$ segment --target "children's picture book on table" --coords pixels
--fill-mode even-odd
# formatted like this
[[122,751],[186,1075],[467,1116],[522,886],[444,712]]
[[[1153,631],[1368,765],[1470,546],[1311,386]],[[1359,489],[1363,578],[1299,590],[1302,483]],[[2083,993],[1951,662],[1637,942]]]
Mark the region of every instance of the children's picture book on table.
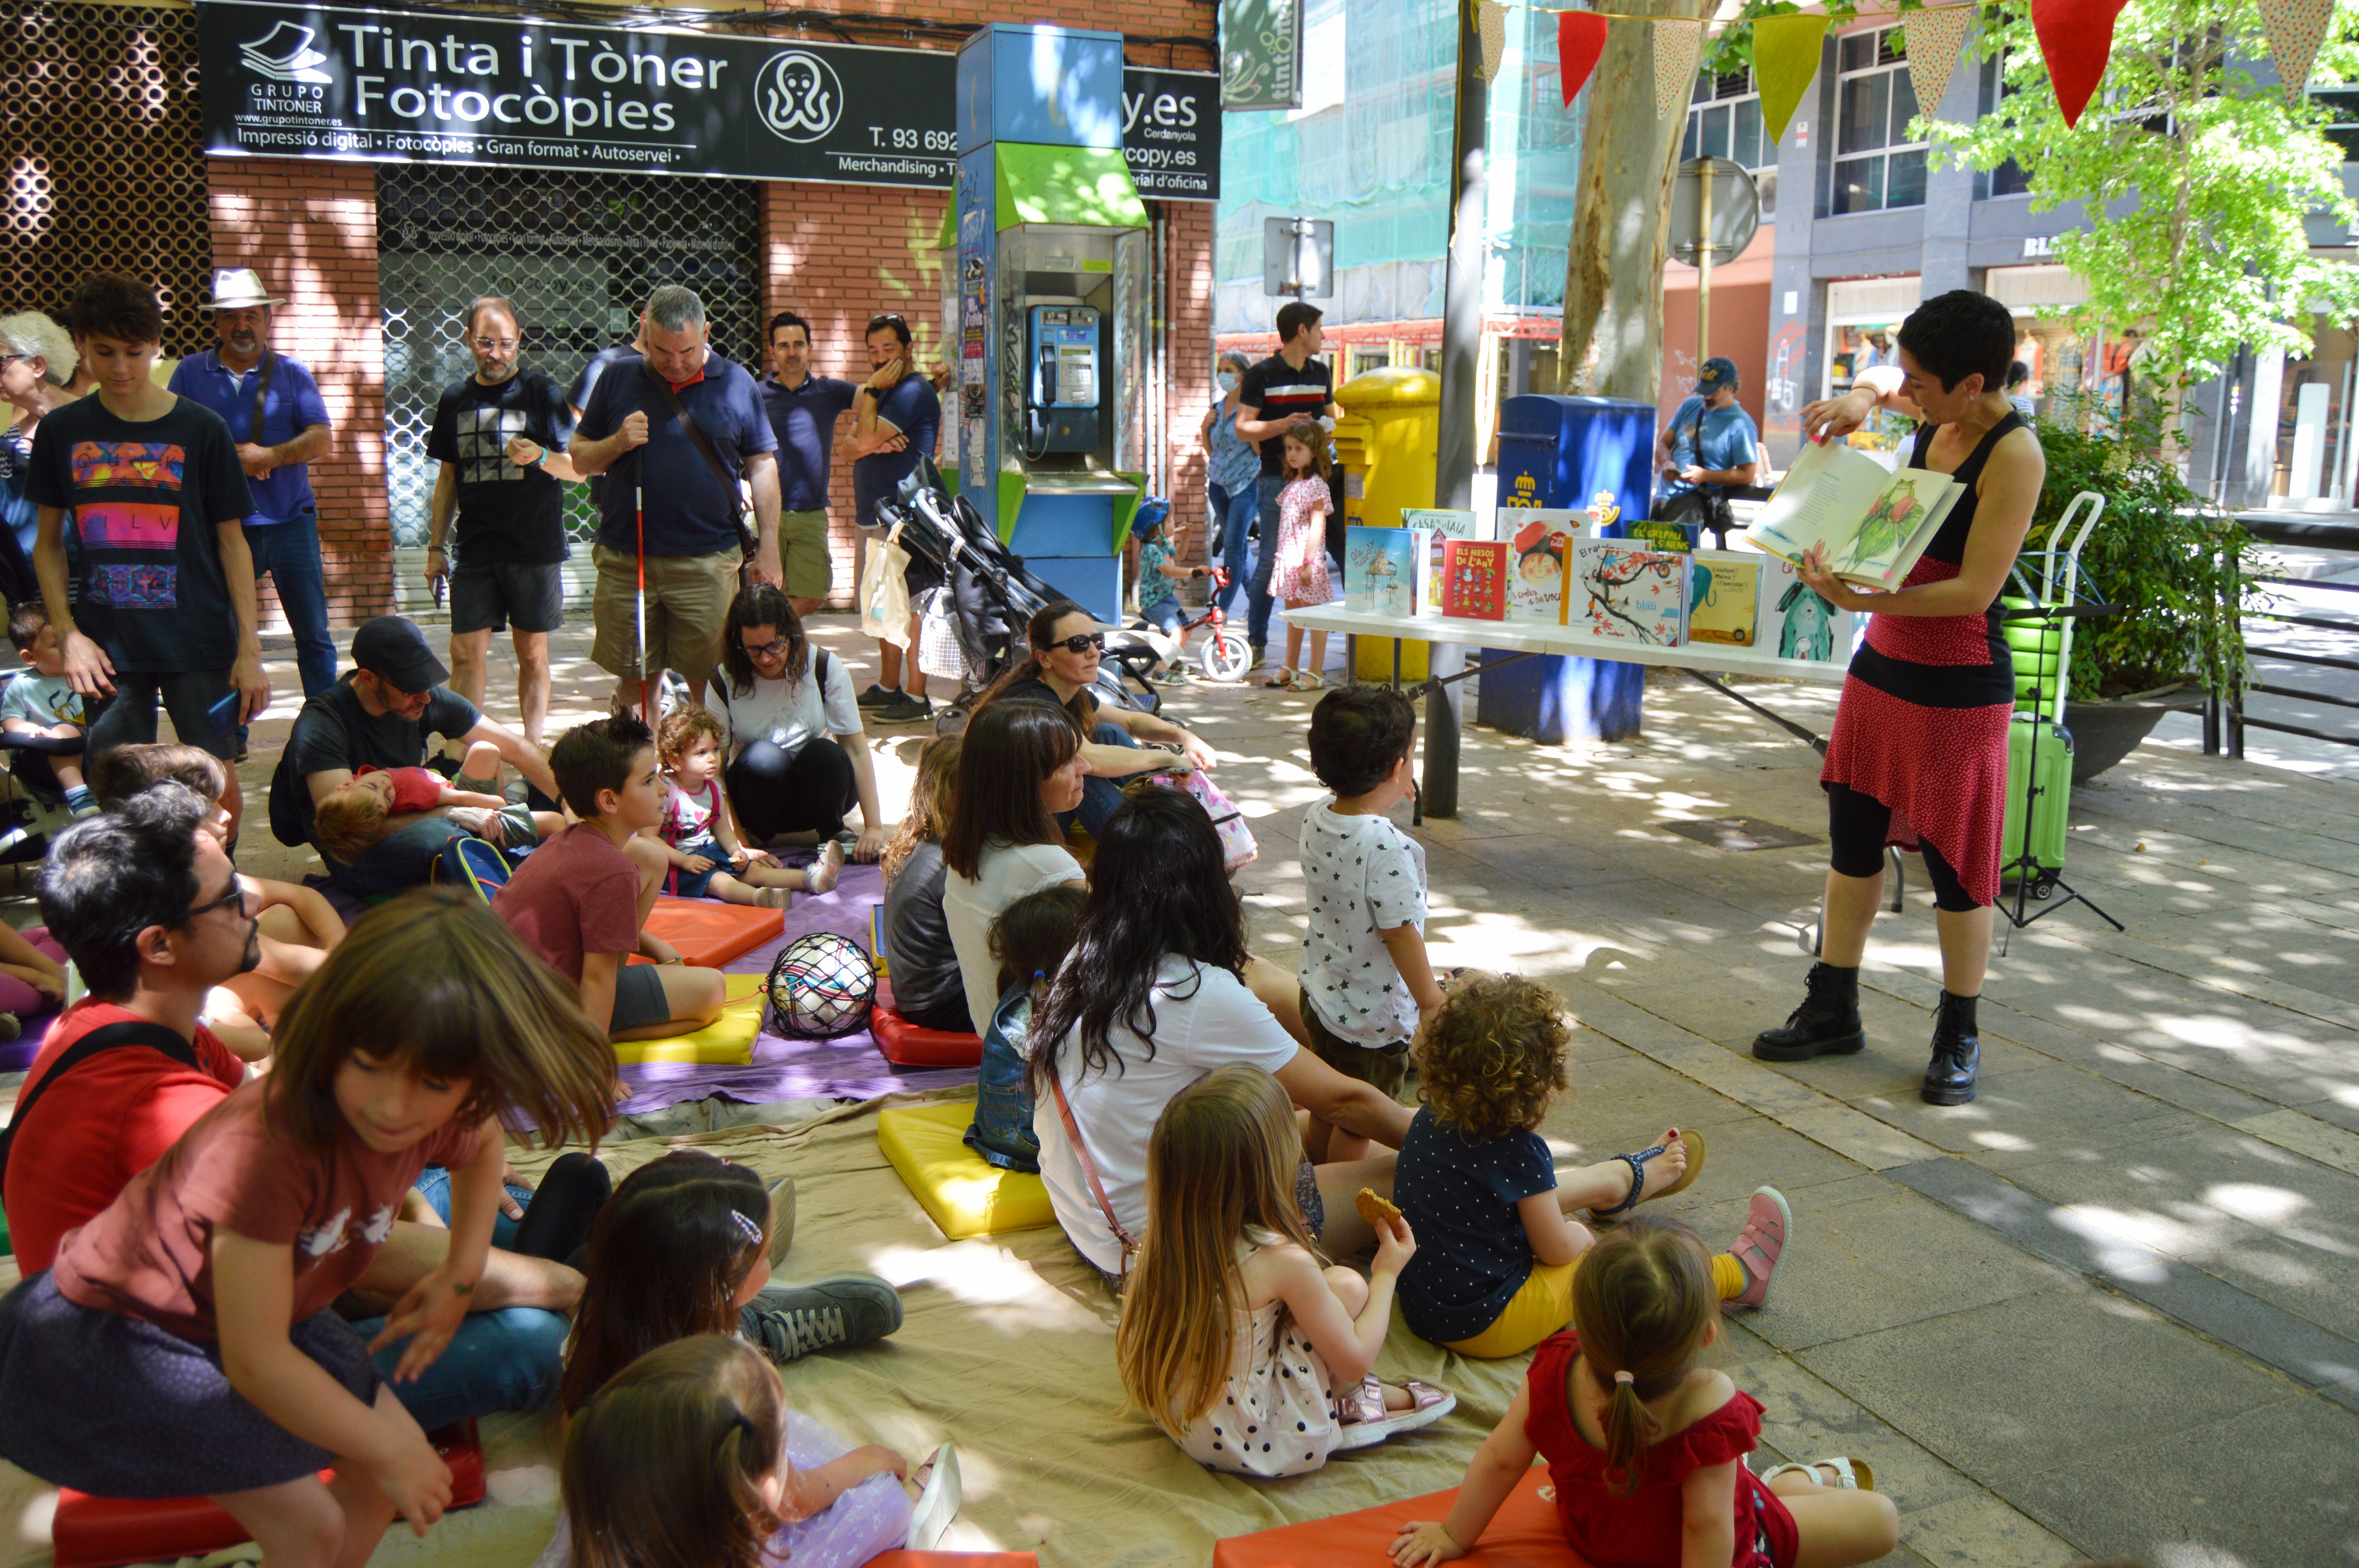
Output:
[[1350,611],[1403,618],[1419,615],[1431,569],[1427,530],[1352,525],[1345,530],[1344,575],[1344,608]]
[[1828,567],[1842,579],[1886,591],[1901,586],[1963,490],[1948,476],[1918,468],[1889,471],[1871,458],[1837,442],[1805,442],[1803,451],[1743,536],[1764,551],[1798,565],[1812,546],[1823,545]]
[[1444,615],[1494,621],[1506,620],[1508,584],[1512,570],[1512,547],[1506,543],[1450,539],[1443,541],[1440,589],[1441,611]]
[[1858,618],[1851,612],[1839,611],[1801,581],[1794,565],[1775,556],[1761,557],[1761,584],[1758,594],[1757,646],[1766,654],[1781,658],[1818,662],[1848,661],[1854,647]]
[[1764,565],[1775,559],[1759,554],[1722,551],[1694,552],[1687,638],[1690,643],[1714,643],[1751,648],[1758,644],[1759,597]]
[[1667,647],[1682,643],[1689,601],[1691,565],[1688,556],[1615,539],[1583,539],[1571,542],[1572,576],[1567,594],[1579,596],[1569,622],[1594,636]]
[[1465,510],[1403,508],[1402,527],[1429,531],[1440,536],[1469,540],[1486,541],[1495,538],[1493,520],[1475,512]]
[[1565,577],[1571,544],[1578,535],[1580,525],[1570,521],[1584,514],[1556,510],[1505,509],[1498,515],[1503,530],[1510,530],[1511,565],[1506,619],[1563,625],[1567,623]]

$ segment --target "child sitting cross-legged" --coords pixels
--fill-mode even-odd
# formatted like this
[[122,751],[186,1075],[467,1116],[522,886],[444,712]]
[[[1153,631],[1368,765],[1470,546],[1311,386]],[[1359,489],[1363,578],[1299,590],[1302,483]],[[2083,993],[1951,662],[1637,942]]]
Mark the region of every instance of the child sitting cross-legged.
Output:
[[84,784],[82,741],[87,732],[83,701],[66,676],[59,636],[39,604],[29,602],[16,606],[7,618],[10,639],[30,673],[15,676],[0,693],[0,728],[9,734],[55,744],[57,749],[18,753],[28,761],[37,783],[38,769],[45,765],[54,779],[72,816],[94,816],[101,808]]
[[[207,1111],[95,1217],[65,1238],[52,1265],[0,1299],[0,1455],[52,1484],[114,1498],[210,1497],[248,1530],[273,1568],[324,1568],[364,1563],[397,1512],[422,1535],[451,1501],[451,1472],[372,1362],[372,1350],[406,1341],[391,1380],[408,1383],[436,1361],[460,1327],[486,1264],[504,1164],[503,1121],[532,1126],[548,1141],[593,1141],[608,1125],[616,1080],[610,1051],[555,979],[475,900],[422,889],[369,913],[301,990],[280,1022],[274,1065]],[[387,1239],[405,1195],[429,1162],[451,1170],[452,1199],[446,1257],[402,1296],[374,1341],[365,1344],[331,1306],[361,1278]]]
[[1212,1468],[1256,1477],[1292,1476],[1321,1468],[1332,1452],[1365,1446],[1440,1420],[1455,1404],[1455,1395],[1420,1383],[1385,1386],[1369,1373],[1386,1338],[1395,1282],[1419,1245],[1403,1218],[1371,1218],[1379,1240],[1368,1280],[1343,1267],[1322,1267],[1296,1194],[1304,1165],[1293,1108],[1276,1078],[1259,1067],[1239,1065],[1218,1068],[1174,1096],[1156,1120],[1147,1153],[1147,1227],[1124,1301],[1115,1346],[1124,1390],[1191,1458]]
[[[618,1041],[663,1038],[692,1032],[718,1018],[725,1000],[719,970],[684,965],[678,951],[644,929],[669,864],[662,843],[651,836],[661,823],[665,793],[651,734],[636,718],[619,717],[578,725],[558,739],[549,762],[566,805],[581,820],[552,837],[519,864],[491,906],[525,943],[577,988],[583,1012]],[[653,959],[650,965],[627,964],[633,953]]]
[[[351,864],[397,827],[392,818],[449,807],[449,817],[479,837],[515,851],[527,851],[565,826],[561,815],[507,805],[500,795],[467,789],[427,767],[364,768],[315,806],[315,836],[320,848],[337,861]],[[462,781],[498,777],[501,761],[495,746],[482,741],[470,748],[458,777]]]
[[[1585,1206],[1599,1218],[1628,1213],[1641,1198],[1664,1197],[1685,1188],[1702,1169],[1701,1137],[1669,1130],[1661,1145],[1578,1172],[1578,1181],[1560,1183],[1549,1145],[1537,1130],[1557,1094],[1566,1088],[1565,1053],[1571,1032],[1562,1000],[1545,986],[1517,976],[1462,976],[1419,1033],[1412,1053],[1424,1101],[1400,1149],[1393,1198],[1427,1243],[1403,1273],[1398,1290],[1405,1322],[1418,1335],[1470,1357],[1495,1358],[1521,1354],[1568,1322],[1578,1271],[1594,1241],[1590,1231],[1567,1216]],[[1715,1299],[1750,1306],[1765,1304],[1791,1221],[1785,1200],[1774,1188],[1761,1187],[1731,1251],[1710,1260]],[[1611,1205],[1593,1206],[1596,1174],[1614,1171],[1626,1168],[1626,1187]]]
[[1763,1406],[1699,1358],[1722,1334],[1712,1262],[1694,1233],[1672,1219],[1638,1216],[1600,1241],[1583,1263],[1572,1293],[1572,1329],[1543,1342],[1511,1407],[1472,1463],[1447,1519],[1403,1524],[1391,1554],[1397,1568],[1418,1568],[1466,1555],[1538,1455],[1547,1461],[1558,1517],[1569,1543],[1592,1568],[1839,1568],[1881,1559],[1897,1548],[1897,1510],[1873,1489],[1869,1466],[1843,1457],[1774,1467],[1756,1479],[1745,1459],[1759,1441]]
[[717,718],[701,706],[685,705],[662,720],[659,748],[668,792],[659,834],[669,865],[665,892],[683,898],[712,897],[732,903],[785,909],[792,888],[821,895],[832,890],[843,863],[843,846],[832,838],[821,848],[820,860],[807,870],[784,868],[770,852],[742,845],[734,827],[734,816],[720,778],[726,733]]

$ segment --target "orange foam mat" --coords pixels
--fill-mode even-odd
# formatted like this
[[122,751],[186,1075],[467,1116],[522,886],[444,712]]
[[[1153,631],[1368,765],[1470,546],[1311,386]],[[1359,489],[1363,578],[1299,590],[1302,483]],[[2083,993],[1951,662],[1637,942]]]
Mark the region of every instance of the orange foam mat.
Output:
[[[1443,1519],[1458,1497],[1455,1488],[1381,1507],[1223,1540],[1215,1543],[1212,1568],[1332,1568],[1340,1563],[1388,1564],[1392,1544],[1403,1522]],[[1547,1468],[1537,1465],[1516,1485],[1471,1552],[1457,1561],[1472,1568],[1588,1568],[1585,1561],[1569,1546],[1559,1525],[1552,1499],[1539,1495],[1548,1483]]]
[[[647,924],[646,931],[672,945],[690,967],[718,968],[782,935],[785,912],[763,907],[731,904],[715,900],[674,898],[659,895]],[[647,959],[634,954],[630,962],[646,963]]]

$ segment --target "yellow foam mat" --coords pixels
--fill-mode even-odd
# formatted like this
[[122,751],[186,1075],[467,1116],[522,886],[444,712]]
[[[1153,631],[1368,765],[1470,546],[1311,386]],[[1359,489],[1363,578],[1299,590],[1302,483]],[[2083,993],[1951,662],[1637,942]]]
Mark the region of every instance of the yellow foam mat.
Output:
[[962,1141],[975,1114],[972,1099],[886,1108],[878,1113],[877,1142],[889,1162],[949,1240],[1038,1228],[1057,1223],[1045,1186],[1038,1176],[1004,1170],[989,1163]]
[[629,1065],[656,1063],[750,1065],[752,1050],[759,1030],[764,1000],[761,994],[764,975],[723,975],[726,1001],[721,1014],[712,1023],[689,1033],[661,1039],[614,1043],[612,1047],[619,1064]]

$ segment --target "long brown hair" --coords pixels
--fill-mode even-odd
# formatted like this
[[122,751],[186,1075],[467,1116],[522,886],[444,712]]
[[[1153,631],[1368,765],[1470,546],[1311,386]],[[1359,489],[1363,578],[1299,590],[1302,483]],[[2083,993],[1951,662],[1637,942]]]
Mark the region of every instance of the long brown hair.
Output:
[[[1279,438],[1281,470],[1284,478],[1289,482],[1304,477],[1315,477],[1329,487],[1332,500],[1332,485],[1331,460],[1325,434],[1306,427],[1288,432]],[[1290,438],[1302,444],[1311,454],[1311,473],[1299,473],[1287,464],[1284,457],[1283,443]]]
[[1169,1432],[1180,1433],[1212,1407],[1231,1370],[1243,1308],[1238,1245],[1251,1230],[1270,1233],[1317,1254],[1295,1192],[1302,1152],[1291,1103],[1275,1078],[1258,1066],[1236,1065],[1216,1069],[1174,1096],[1158,1118],[1149,1142],[1147,1180],[1147,1226],[1117,1329],[1117,1366],[1128,1400]]
[[333,1098],[333,1079],[355,1052],[420,1076],[471,1083],[471,1091],[452,1119],[472,1122],[495,1115],[513,1132],[535,1129],[544,1147],[597,1140],[611,1124],[616,1083],[614,1057],[604,1029],[585,1018],[575,989],[523,944],[478,896],[462,888],[416,889],[366,914],[291,1000],[274,1034],[274,1059],[265,1092],[270,1128],[310,1150],[327,1152],[353,1135]]
[[786,594],[774,584],[756,582],[738,591],[726,611],[723,638],[723,665],[731,697],[750,696],[756,675],[751,657],[742,647],[741,633],[750,626],[771,626],[790,646],[779,676],[790,684],[802,680],[809,662],[808,639],[801,621]]
[[582,1568],[760,1568],[768,1539],[780,1522],[761,1491],[761,1483],[785,1466],[780,1387],[777,1374],[752,1346],[716,1333],[673,1341],[636,1359],[615,1375],[569,1426],[562,1457],[561,1486],[574,1562]]
[[1041,789],[1049,778],[1075,756],[1082,741],[1081,729],[1065,709],[1042,703],[1016,700],[991,705],[973,713],[963,733],[952,806],[942,843],[944,861],[951,871],[971,881],[978,878],[982,853],[994,842],[1019,845],[1062,844],[1063,837],[1042,799]]
[[[1696,1233],[1677,1220],[1641,1211],[1607,1233],[1582,1260],[1572,1284],[1572,1324],[1580,1342],[1581,1357],[1606,1400],[1601,1421],[1608,1456],[1608,1474],[1623,1496],[1636,1489],[1645,1450],[1661,1436],[1659,1424],[1646,1404],[1675,1390],[1693,1368],[1719,1308],[1708,1257]],[[1627,1370],[1633,1381],[1618,1383],[1615,1373]]]
[[962,749],[961,737],[951,735],[938,737],[927,744],[919,760],[908,807],[891,840],[887,843],[881,860],[884,881],[888,888],[918,848],[926,841],[940,843],[948,832]]
[[[1030,617],[1026,623],[1027,658],[1014,663],[991,682],[973,707],[977,714],[999,699],[1010,687],[1027,681],[1046,679],[1040,655],[1054,646],[1053,633],[1057,622],[1074,615],[1089,616],[1094,623],[1094,616],[1084,607],[1070,600],[1056,600]],[[1085,688],[1063,705],[1087,734],[1096,707],[1095,696]]]
[[733,1298],[766,1248],[771,1220],[767,1195],[757,1173],[701,1151],[682,1148],[659,1156],[627,1177],[601,1209],[589,1238],[586,1276],[560,1382],[559,1408],[569,1414],[582,1408],[617,1371],[657,1346],[691,1336],[734,1332],[738,1322]]

